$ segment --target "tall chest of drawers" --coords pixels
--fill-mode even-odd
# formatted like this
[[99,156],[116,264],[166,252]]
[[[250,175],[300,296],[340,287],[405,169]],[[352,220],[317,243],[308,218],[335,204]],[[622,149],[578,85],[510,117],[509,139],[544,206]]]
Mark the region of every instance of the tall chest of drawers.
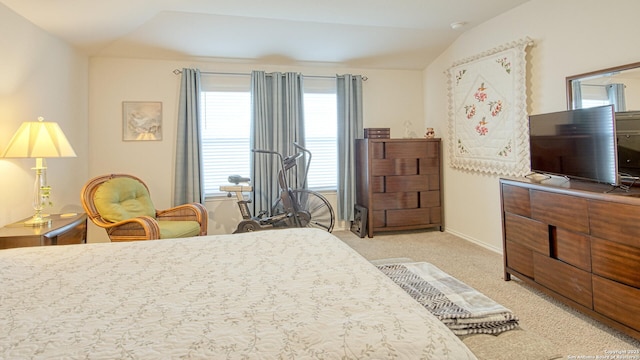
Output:
[[441,139],[357,139],[356,144],[356,202],[367,210],[367,234],[372,238],[375,232],[420,229],[434,227],[443,228],[442,176],[441,165]]

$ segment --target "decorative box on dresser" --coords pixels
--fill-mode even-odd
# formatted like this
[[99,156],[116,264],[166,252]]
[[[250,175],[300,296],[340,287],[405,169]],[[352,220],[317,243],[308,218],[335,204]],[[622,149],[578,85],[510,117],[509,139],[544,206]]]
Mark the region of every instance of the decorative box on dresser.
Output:
[[356,203],[367,209],[367,235],[372,238],[375,232],[419,229],[438,227],[443,231],[443,212],[441,168],[441,139],[356,139]]
[[627,193],[608,185],[571,180],[552,185],[534,182],[524,178],[500,179],[502,213],[505,280],[510,280],[512,275],[586,314],[635,338],[640,340],[640,194],[634,189]]

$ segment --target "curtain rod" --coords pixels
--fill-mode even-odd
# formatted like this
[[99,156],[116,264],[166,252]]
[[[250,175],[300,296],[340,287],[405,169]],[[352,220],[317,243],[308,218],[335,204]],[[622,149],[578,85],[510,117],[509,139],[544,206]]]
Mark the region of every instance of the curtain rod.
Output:
[[580,86],[585,86],[598,87],[602,87],[606,86],[611,85],[613,84],[580,84]]
[[[243,76],[249,76],[252,74],[248,73],[224,72],[215,72],[201,71],[201,74],[222,75]],[[303,77],[314,78],[324,78],[331,79],[335,78],[333,76],[311,75],[303,75]],[[182,71],[178,69],[174,69],[173,72],[176,76],[177,75],[182,73]],[[369,79],[365,76],[361,76],[363,81],[367,81]]]

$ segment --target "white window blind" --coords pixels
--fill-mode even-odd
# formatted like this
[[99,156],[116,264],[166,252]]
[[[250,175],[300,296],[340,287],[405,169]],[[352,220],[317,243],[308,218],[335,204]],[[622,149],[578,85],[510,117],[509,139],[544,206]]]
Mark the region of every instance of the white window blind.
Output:
[[202,151],[204,172],[205,194],[210,195],[220,194],[219,186],[228,183],[227,176],[236,174],[248,177],[250,170],[250,148],[249,139],[251,102],[249,92],[215,92],[202,92],[202,112],[203,116],[202,129]]
[[[202,151],[204,167],[205,196],[218,196],[227,194],[219,191],[219,186],[228,183],[227,176],[236,174],[248,177],[250,173],[250,162],[252,154],[250,150],[250,137],[251,101],[249,77],[214,75],[203,75],[202,88]],[[336,190],[337,156],[337,109],[335,91],[335,80],[310,78],[304,80],[305,138],[306,147],[312,152],[312,161],[308,177],[309,188],[316,190]]]
[[315,190],[335,190],[337,178],[337,119],[336,94],[314,93],[304,93],[304,100],[305,134],[305,146],[312,153],[311,165],[309,170],[307,183],[309,188]]
[[606,105],[610,103],[606,89],[605,85],[597,85],[581,84],[582,108],[586,108],[599,106]]

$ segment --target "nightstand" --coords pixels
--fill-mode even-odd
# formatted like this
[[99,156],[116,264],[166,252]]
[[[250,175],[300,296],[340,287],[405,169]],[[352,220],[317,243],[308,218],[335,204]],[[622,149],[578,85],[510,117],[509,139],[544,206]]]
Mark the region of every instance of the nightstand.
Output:
[[41,246],[75,244],[86,243],[87,233],[87,217],[85,213],[77,214],[50,214],[51,223],[47,226],[35,227],[26,226],[22,223],[29,218],[7,225],[0,229],[0,249],[20,247]]

